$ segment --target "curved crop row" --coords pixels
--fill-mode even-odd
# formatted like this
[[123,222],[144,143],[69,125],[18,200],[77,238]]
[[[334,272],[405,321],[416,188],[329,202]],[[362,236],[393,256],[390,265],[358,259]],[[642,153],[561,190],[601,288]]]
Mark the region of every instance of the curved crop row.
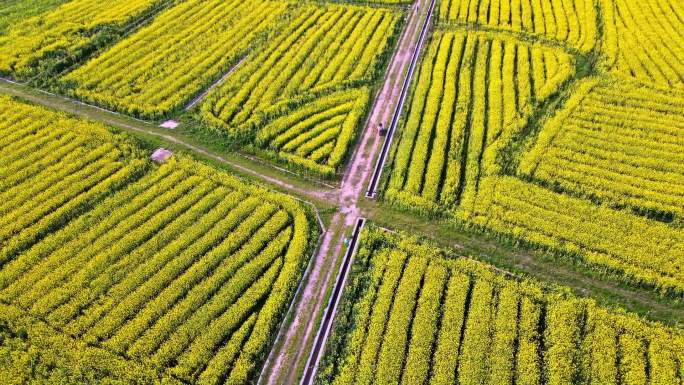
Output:
[[238,69],[231,79],[211,92],[201,107],[202,117],[208,124],[232,135],[240,137],[256,135],[254,143],[257,149],[294,166],[325,176],[333,176],[345,158],[369,105],[371,90],[380,72],[380,66],[390,47],[400,16],[398,11],[379,8],[328,5],[321,7],[304,6],[297,10],[279,34]]
[[448,25],[456,25],[468,23],[482,25],[508,31],[524,32],[543,36],[565,42],[583,52],[588,52],[595,46],[597,38],[597,9],[593,0],[473,0],[469,1],[457,0],[449,0],[441,3],[439,11],[439,17],[442,22]]
[[647,0],[636,2],[625,0],[601,0],[600,4],[603,16],[604,36],[601,48],[604,56],[601,65],[617,76],[663,87],[673,87],[681,89],[684,85],[684,7],[681,2],[669,0]]
[[[375,376],[375,384],[383,382],[421,384],[570,384],[574,383],[609,384],[637,384],[646,377],[654,384],[676,384],[682,380],[681,366],[684,361],[684,337],[679,330],[644,321],[636,316],[603,308],[591,300],[578,298],[563,289],[545,287],[534,281],[514,278],[496,271],[487,265],[457,256],[378,229],[367,229],[363,234],[356,260],[361,278],[352,280],[362,287],[350,290],[344,300],[350,302],[347,325],[338,325],[338,330],[352,330],[340,339],[344,342],[335,351],[327,350],[318,380],[319,384],[365,384],[364,378]],[[357,354],[378,338],[384,339],[379,359],[368,362],[369,357]],[[367,316],[369,308],[382,313],[382,319],[388,320],[384,329],[377,329]],[[389,271],[394,264],[405,265],[403,273],[394,275],[382,274],[382,270]],[[395,287],[394,296],[383,295],[383,287]],[[376,365],[370,373],[360,370],[371,363]],[[391,354],[391,359],[384,359],[384,354]],[[374,284],[366,285],[364,277]]]
[[670,219],[684,216],[684,107],[684,95],[625,84],[606,83],[593,88],[588,94],[577,94],[577,103],[570,104],[543,128],[536,147],[526,154],[521,163],[521,172],[584,196],[592,197],[616,206],[628,206],[638,211],[649,212],[656,218]]
[[488,229],[505,234],[510,234],[529,243],[561,251],[572,256],[579,256],[587,263],[596,267],[599,271],[607,269],[621,273],[627,281],[646,287],[655,287],[661,292],[680,297],[684,291],[684,276],[680,268],[682,255],[684,255],[684,230],[664,223],[637,216],[629,212],[616,210],[578,198],[558,193],[513,177],[486,177],[480,181],[480,191],[475,210],[469,213],[469,220]]
[[[245,384],[252,381],[268,350],[304,270],[313,234],[307,213],[294,199],[247,185],[230,176],[183,157],[174,157],[160,165],[153,165],[126,139],[111,134],[103,127],[2,97],[0,101],[0,132],[22,132],[15,142],[3,143],[0,164],[3,200],[0,239],[0,299],[22,316],[18,319],[5,309],[1,318],[17,322],[25,318],[45,321],[49,327],[101,351],[135,359],[126,362],[135,372],[139,361],[175,382],[171,374],[187,383],[209,384],[222,383]],[[40,170],[23,159],[30,156],[46,166]],[[34,145],[47,139],[47,146]]]
[[285,14],[289,4],[283,2],[261,1],[194,1],[183,2],[158,15],[150,25],[141,29],[61,79],[68,92],[81,99],[137,116],[159,118],[181,106],[240,60],[260,36],[276,27],[278,18]]
[[472,33],[447,33],[435,34],[422,66],[399,143],[386,196],[402,205],[422,207],[428,211],[435,211],[438,205],[453,206],[457,201],[470,206],[475,195],[477,180],[489,166],[480,161],[488,147],[492,147],[518,132],[531,114],[534,106],[549,97],[572,73],[574,69],[571,56],[540,46],[523,44],[512,39],[498,38]]

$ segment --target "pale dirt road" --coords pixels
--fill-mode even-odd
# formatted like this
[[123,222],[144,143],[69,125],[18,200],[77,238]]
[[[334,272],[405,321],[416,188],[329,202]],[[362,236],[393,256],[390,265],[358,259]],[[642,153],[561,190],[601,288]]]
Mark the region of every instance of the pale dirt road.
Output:
[[[7,94],[21,97],[33,103],[80,116],[89,119],[98,121],[119,129],[138,133],[158,138],[168,143],[193,152],[227,165],[231,169],[239,173],[279,188],[284,192],[294,194],[303,198],[332,205],[337,204],[337,192],[332,186],[317,181],[317,188],[303,187],[296,185],[278,177],[279,172],[282,176],[291,172],[264,162],[259,162],[250,156],[241,156],[245,159],[244,163],[233,161],[203,146],[191,143],[179,137],[169,130],[161,130],[149,123],[123,115],[95,106],[62,96],[53,94],[5,79],[0,77],[0,92]],[[271,175],[257,171],[256,163],[265,168],[269,168],[274,171]]]
[[408,19],[394,55],[390,61],[384,82],[377,96],[364,131],[353,154],[339,190],[338,201],[338,211],[333,217],[312,264],[307,280],[293,309],[292,319],[268,358],[258,384],[279,385],[296,384],[309,356],[309,351],[317,331],[317,318],[326,306],[327,289],[331,287],[339,265],[348,232],[360,216],[358,205],[359,199],[363,198],[366,186],[384,138],[378,135],[377,127],[380,122],[386,124],[399,101],[404,78],[408,72],[411,61],[418,45],[430,4],[429,0],[417,0],[408,12]]

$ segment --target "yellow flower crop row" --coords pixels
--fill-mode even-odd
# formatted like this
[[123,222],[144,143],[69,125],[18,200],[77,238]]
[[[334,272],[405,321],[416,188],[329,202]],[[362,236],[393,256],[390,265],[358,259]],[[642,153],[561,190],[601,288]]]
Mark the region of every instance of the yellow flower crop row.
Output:
[[666,88],[673,87],[681,90],[684,85],[684,35],[682,31],[684,16],[684,6],[681,2],[661,0],[645,0],[637,3],[627,0],[601,0],[600,4],[603,18],[604,40],[601,48],[604,54],[601,63],[603,68],[622,78],[632,79]]
[[[0,161],[0,194],[6,197],[1,206],[3,227],[0,236],[0,297],[9,307],[1,309],[3,321],[18,311],[22,319],[46,321],[46,326],[104,356],[131,357],[120,361],[132,371],[95,371],[98,381],[130,381],[139,373],[141,381],[151,375],[136,368],[141,364],[171,384],[178,378],[191,383],[250,383],[262,364],[303,273],[315,235],[308,212],[294,199],[258,188],[178,154],[161,165],[155,165],[127,138],[109,133],[108,128],[0,96],[0,132],[20,132],[13,142],[3,142]],[[57,369],[65,373],[79,368],[61,360]],[[43,171],[25,160],[26,156],[46,166]],[[37,382],[50,383],[49,379],[35,377]],[[36,349],[43,349],[38,339]]]
[[490,369],[490,379],[489,383],[493,384],[508,385],[512,384],[514,379],[515,355],[515,342],[517,334],[517,325],[509,320],[518,318],[520,303],[520,299],[517,292],[511,287],[505,287],[499,292],[497,303],[496,318],[492,327],[494,331],[494,335],[491,348]]
[[[371,289],[367,290],[363,296],[359,298],[358,313],[358,318],[362,324],[367,324],[373,311],[373,305],[376,300],[379,286],[385,273],[387,259],[389,255],[388,251],[378,254],[374,262],[377,266],[372,272],[367,283]],[[335,381],[336,385],[353,384],[359,363],[356,359],[348,359],[340,364],[339,374]],[[362,353],[366,339],[366,329],[356,328],[349,336],[348,350],[351,356],[356,357]],[[360,253],[365,253],[368,251],[361,248]]]
[[518,334],[517,338],[518,344],[517,356],[515,360],[516,371],[513,373],[516,384],[541,384],[542,378],[542,357],[539,356],[539,349],[541,337],[538,325],[541,323],[541,306],[529,297],[523,297],[520,301],[520,310],[518,324]]
[[583,52],[588,52],[596,45],[597,33],[597,11],[593,0],[476,0],[470,1],[451,0],[440,3],[439,16],[441,22],[447,24],[457,24],[468,23],[477,24],[509,31],[524,32],[541,35],[567,43]]
[[[90,261],[93,264],[111,256],[115,258],[131,252],[147,234],[158,230],[171,222],[174,217],[195,202],[205,194],[210,186],[206,184],[200,184],[196,190],[181,190],[189,193],[186,199],[178,196],[178,207],[160,205],[155,207],[161,211],[141,210],[139,214],[150,216],[141,221],[133,214],[131,223],[148,226],[147,232],[142,228],[129,225],[127,233],[111,231],[101,235],[92,241],[91,246],[66,255],[63,251],[51,255],[43,262],[50,262],[41,264],[31,274],[36,281],[30,289],[24,291],[15,301],[23,306],[29,307],[36,306],[35,311],[39,311],[38,304],[34,305],[40,298],[58,288],[64,290],[60,285],[69,280],[72,275]],[[61,298],[56,298],[55,305],[61,305]],[[159,201],[169,203],[168,196]],[[89,274],[90,270],[80,270],[85,274]],[[52,301],[46,301],[48,306],[52,306]],[[13,294],[16,290],[11,286],[10,290]],[[52,258],[58,259],[61,263],[57,266],[57,261]],[[196,178],[193,182],[199,182]],[[66,257],[66,261],[61,259]]]
[[429,376],[430,366],[430,357],[436,336],[439,318],[436,316],[440,306],[448,271],[442,265],[432,264],[426,269],[424,283],[415,310],[415,316],[412,322],[412,334],[402,376],[402,383],[424,383]]
[[169,377],[154,368],[138,363],[71,337],[56,330],[46,323],[26,315],[20,308],[3,303],[0,306],[3,329],[0,333],[4,339],[0,350],[3,354],[1,377],[8,381],[33,381],[41,384],[90,383],[121,383],[130,384],[134,383],[178,385],[183,385],[181,381]]
[[494,288],[491,282],[484,280],[477,280],[472,287],[472,291],[459,354],[457,370],[458,376],[458,382],[467,385],[482,383],[482,378],[486,378],[489,372],[489,362],[492,355],[501,353],[491,351],[491,337],[493,330],[492,315],[494,308]]
[[470,291],[470,279],[467,275],[456,272],[450,272],[450,276],[446,290],[446,296],[441,315],[442,319],[435,350],[434,363],[431,364],[433,373],[434,373],[431,383],[435,385],[442,385],[453,384],[456,380],[456,371],[461,341],[461,334],[465,320],[465,304]]
[[201,106],[201,117],[211,126],[238,137],[250,137],[253,133],[257,151],[291,166],[327,177],[334,177],[342,164],[370,105],[371,89],[379,77],[381,64],[388,53],[400,19],[400,11],[379,8],[331,5],[319,6],[302,5],[291,12],[290,18],[277,35],[268,41],[231,75],[232,81],[223,84],[212,91]]
[[255,144],[259,147],[278,155],[282,159],[309,170],[315,171],[319,174],[333,176],[341,164],[353,139],[363,115],[366,111],[370,96],[369,88],[363,88],[340,91],[324,96],[293,110],[289,113],[273,120],[257,132]]
[[[152,300],[152,294],[158,294],[168,284],[168,280],[173,279],[180,283],[184,279],[183,272],[191,267],[195,267],[206,259],[197,260],[195,264],[195,257],[211,258],[213,253],[210,253],[211,247],[217,244],[222,236],[220,232],[230,228],[232,237],[227,240],[234,242],[228,252],[235,250],[234,243],[240,244],[260,224],[272,213],[272,207],[262,206],[253,215],[245,219],[244,214],[227,215],[191,243],[178,248],[175,253],[164,253],[163,258],[153,258],[151,262],[156,262],[156,265],[148,262],[132,272],[122,283],[126,283],[126,288],[122,285],[113,287],[110,292],[116,293],[118,297],[125,297],[117,305],[106,310],[108,314],[92,327],[86,336],[90,338],[105,339],[112,338],[113,331],[119,329],[123,321],[131,317],[131,312],[141,312],[141,304]],[[181,236],[176,242],[192,240]],[[243,219],[241,226],[236,228],[232,227]],[[203,228],[201,223],[194,229],[197,231]],[[136,286],[129,284],[136,278]]]
[[398,383],[401,379],[405,358],[405,348],[409,338],[408,330],[412,322],[423,275],[427,266],[427,260],[423,258],[411,258],[406,264],[402,275],[393,298],[393,305],[386,324],[382,343],[377,362],[374,384],[380,384],[385,385]]
[[180,3],[156,16],[154,22],[128,37],[61,79],[76,97],[113,109],[137,116],[159,118],[177,109],[226,72],[246,54],[261,34],[277,28],[277,21],[288,9],[288,3],[257,0],[228,2],[191,0]]
[[[638,209],[672,213],[679,216],[684,215],[684,168],[681,163],[684,159],[684,96],[640,87],[608,83],[596,86],[586,95],[577,94],[577,103],[570,104],[549,122],[549,127],[544,127],[535,149],[527,154],[521,164],[521,171],[530,176],[559,185],[578,194],[592,196],[619,206],[630,206]],[[630,102],[622,102],[626,96]]]
[[[154,199],[161,190],[160,183],[177,183],[181,178],[180,173],[171,174],[159,172],[151,177],[147,176],[141,179],[138,183],[128,187],[122,194],[124,198],[128,203],[120,208],[115,215],[111,215],[110,205],[111,197],[96,207],[86,216],[82,216],[72,221],[58,231],[45,238],[41,243],[33,247],[23,254],[21,259],[14,260],[4,266],[0,273],[0,288],[5,289],[2,299],[9,300],[28,288],[33,284],[40,271],[49,271],[56,268],[72,254],[84,249],[99,237],[113,228],[124,217],[131,216]],[[38,261],[60,248],[60,252],[55,254],[49,264],[46,260],[41,269],[33,268],[34,279],[19,279],[24,272],[31,268]],[[97,225],[90,226],[91,222],[97,222]],[[126,232],[131,228],[121,227]],[[76,237],[77,233],[84,236]]]
[[[483,34],[458,32],[441,32],[434,35],[420,70],[418,81],[401,134],[386,197],[391,200],[408,207],[416,205],[428,211],[434,211],[434,205],[451,206],[458,202],[470,208],[476,195],[478,177],[493,173],[479,165],[489,158],[481,160],[490,147],[496,149],[520,130],[532,112],[532,104],[541,102],[574,72],[573,62],[570,56],[545,47],[520,43],[512,39]],[[531,66],[533,56],[541,65]]]
[[[637,384],[648,376],[653,384],[676,384],[682,380],[681,365],[684,361],[684,334],[679,330],[643,320],[634,315],[601,307],[592,300],[576,297],[564,288],[546,286],[531,280],[510,276],[479,262],[459,257],[456,253],[435,248],[399,234],[392,234],[370,226],[363,232],[351,286],[346,292],[342,307],[348,313],[340,314],[334,332],[341,341],[335,350],[328,350],[319,373],[319,383],[352,384],[382,383],[388,379],[395,383],[441,384],[569,384],[573,383],[610,384]],[[359,352],[375,352],[381,344],[380,357]],[[373,320],[383,320],[381,326]]]
[[[117,262],[107,266],[105,270],[95,269],[88,274],[80,276],[80,281],[91,280],[88,290],[80,289],[76,295],[61,292],[62,297],[71,298],[68,302],[63,304],[57,309],[51,310],[50,321],[62,323],[75,317],[79,309],[88,304],[88,298],[95,295],[103,295],[110,289],[113,282],[122,275],[122,271],[126,271],[125,267],[137,262],[154,251],[152,244],[147,247],[138,247],[135,251],[120,257]],[[158,240],[170,242],[173,237],[183,236],[182,228],[188,225],[200,215],[216,205],[217,200],[221,200],[222,211],[214,209],[217,213],[212,212],[213,217],[227,213],[226,204],[229,205],[241,194],[235,193],[226,196],[222,191],[214,191],[195,203],[175,220],[156,234]],[[136,271],[135,275],[138,280],[148,275]],[[205,220],[194,225],[197,227],[206,225]],[[92,278],[96,273],[100,274],[96,279]],[[118,256],[110,254],[107,259]]]
[[597,205],[585,200],[558,193],[513,177],[487,177],[480,182],[480,194],[475,211],[465,214],[469,220],[486,228],[524,240],[528,242],[582,257],[585,262],[598,268],[620,272],[630,282],[656,288],[663,293],[679,296],[684,290],[684,278],[681,271],[681,257],[684,253],[684,230],[628,213]]
[[[259,246],[265,241],[252,242],[241,249],[236,255],[235,260],[222,261],[217,270],[218,274],[203,282],[184,298],[181,306],[175,307],[172,312],[165,313],[163,322],[157,322],[154,327],[145,331],[145,338],[138,339],[130,349],[131,354],[142,357],[152,352],[163,343],[166,336],[172,333],[173,329],[189,316],[194,306],[206,300],[210,294],[215,293],[220,289],[224,298],[233,299],[246,285],[250,283],[249,279],[252,275],[241,275],[236,272],[262,271],[264,267],[264,257],[269,263],[275,255],[286,243],[290,234],[289,230],[285,230],[258,255]],[[248,264],[246,258],[254,258]],[[258,235],[263,238],[266,231]],[[154,307],[150,307],[150,311],[154,311]],[[221,282],[226,286],[220,287]]]
[[0,34],[0,73],[8,73],[22,77],[31,73],[32,69],[43,58],[58,54],[75,54],[80,49],[96,40],[98,31],[108,27],[121,28],[141,17],[163,2],[159,0],[114,0],[103,3],[97,0],[75,0],[66,2],[60,6],[41,14],[20,21],[8,28],[5,34]]
[[371,311],[371,316],[367,323],[367,330],[364,337],[363,345],[360,356],[361,360],[357,358],[351,358],[347,361],[354,361],[354,366],[349,370],[354,370],[348,378],[341,377],[346,380],[338,384],[351,384],[368,385],[373,384],[374,379],[374,375],[377,369],[376,365],[385,330],[388,320],[394,293],[396,289],[403,270],[406,254],[398,250],[394,251],[387,250],[387,266],[383,275],[382,284],[377,291],[374,302],[366,302],[365,304]]

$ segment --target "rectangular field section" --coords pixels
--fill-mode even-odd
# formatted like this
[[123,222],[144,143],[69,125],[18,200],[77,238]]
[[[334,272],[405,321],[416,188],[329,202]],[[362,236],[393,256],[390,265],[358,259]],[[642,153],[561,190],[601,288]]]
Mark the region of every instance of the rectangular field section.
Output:
[[538,45],[531,45],[503,36],[455,31],[434,33],[420,68],[405,122],[400,135],[386,197],[402,204],[421,208],[427,211],[438,211],[437,207],[472,203],[480,176],[491,168],[492,154],[523,129],[537,106],[558,91],[559,86],[569,79],[575,70],[573,57],[561,50]]
[[[540,248],[636,286],[652,289],[681,300],[684,291],[684,276],[681,269],[684,253],[684,173],[682,168],[684,93],[681,87],[680,42],[681,6],[668,0],[654,0],[639,4],[627,1],[539,0],[477,0],[443,3],[442,18],[421,63],[397,142],[383,198],[402,208],[432,216],[445,217],[513,241]],[[603,31],[604,40],[598,46],[585,46],[593,24]]]
[[[142,21],[160,7],[166,4],[169,0],[113,0],[104,2],[97,0],[72,0],[41,14],[38,10],[27,10],[27,17],[32,11],[38,14],[32,17],[19,18],[0,35],[0,73],[24,79],[40,74],[47,75],[58,72],[124,33],[127,28],[134,27],[135,23]],[[51,9],[45,1],[44,10]]]
[[[163,165],[154,165],[130,140],[108,132],[107,128],[0,96],[0,253],[0,316],[4,323],[1,332],[18,346],[0,361],[0,370],[40,383],[55,377],[64,383],[102,382],[149,383],[163,379],[164,383],[208,384],[218,383],[247,384],[257,375],[304,270],[316,236],[305,208],[289,197],[252,187],[226,174],[177,154]],[[38,371],[21,364],[31,351],[36,352]],[[79,348],[101,358],[85,363],[78,359]]]
[[281,32],[261,51],[248,59],[226,83],[212,92],[201,107],[202,118],[207,124],[231,135],[252,137],[255,149],[292,166],[325,176],[333,176],[344,161],[356,133],[364,121],[370,102],[372,90],[382,74],[383,66],[389,56],[402,14],[399,10],[370,7],[321,5],[303,7]]
[[594,384],[680,384],[683,378],[684,337],[679,330],[644,321],[633,315],[609,310],[588,299],[577,298],[560,288],[546,287],[534,281],[516,278],[497,271],[487,265],[404,238],[371,228],[365,231],[335,331],[319,374],[318,384],[348,385],[389,384],[469,385],[488,384],[564,385],[581,383]]

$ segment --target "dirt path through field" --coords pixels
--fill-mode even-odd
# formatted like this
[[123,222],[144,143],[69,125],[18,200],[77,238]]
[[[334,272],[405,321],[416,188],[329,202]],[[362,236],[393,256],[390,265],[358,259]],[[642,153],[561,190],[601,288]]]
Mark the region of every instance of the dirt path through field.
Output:
[[[130,131],[154,137],[177,147],[189,150],[205,157],[226,165],[236,172],[277,187],[283,191],[307,199],[333,204],[337,204],[337,192],[329,186],[322,185],[318,188],[302,187],[289,182],[280,176],[288,171],[263,163],[259,163],[249,157],[243,156],[244,162],[233,161],[204,146],[190,142],[176,135],[173,131],[160,129],[149,123],[62,96],[35,89],[8,79],[0,78],[0,92],[11,95],[17,96],[34,103],[89,119],[98,121],[123,130]],[[269,173],[259,172],[260,169],[269,168]]]
[[271,385],[296,384],[309,357],[309,352],[318,328],[318,318],[327,304],[328,291],[338,270],[349,230],[360,216],[359,201],[365,195],[365,189],[383,140],[378,134],[377,127],[379,123],[388,121],[399,100],[404,78],[407,74],[413,55],[420,40],[420,36],[430,4],[429,0],[417,0],[408,12],[408,19],[394,55],[390,61],[383,84],[377,96],[364,131],[347,169],[338,192],[338,212],[334,215],[317,253],[314,257],[313,264],[304,287],[293,309],[292,320],[271,353],[266,364],[259,383]]

